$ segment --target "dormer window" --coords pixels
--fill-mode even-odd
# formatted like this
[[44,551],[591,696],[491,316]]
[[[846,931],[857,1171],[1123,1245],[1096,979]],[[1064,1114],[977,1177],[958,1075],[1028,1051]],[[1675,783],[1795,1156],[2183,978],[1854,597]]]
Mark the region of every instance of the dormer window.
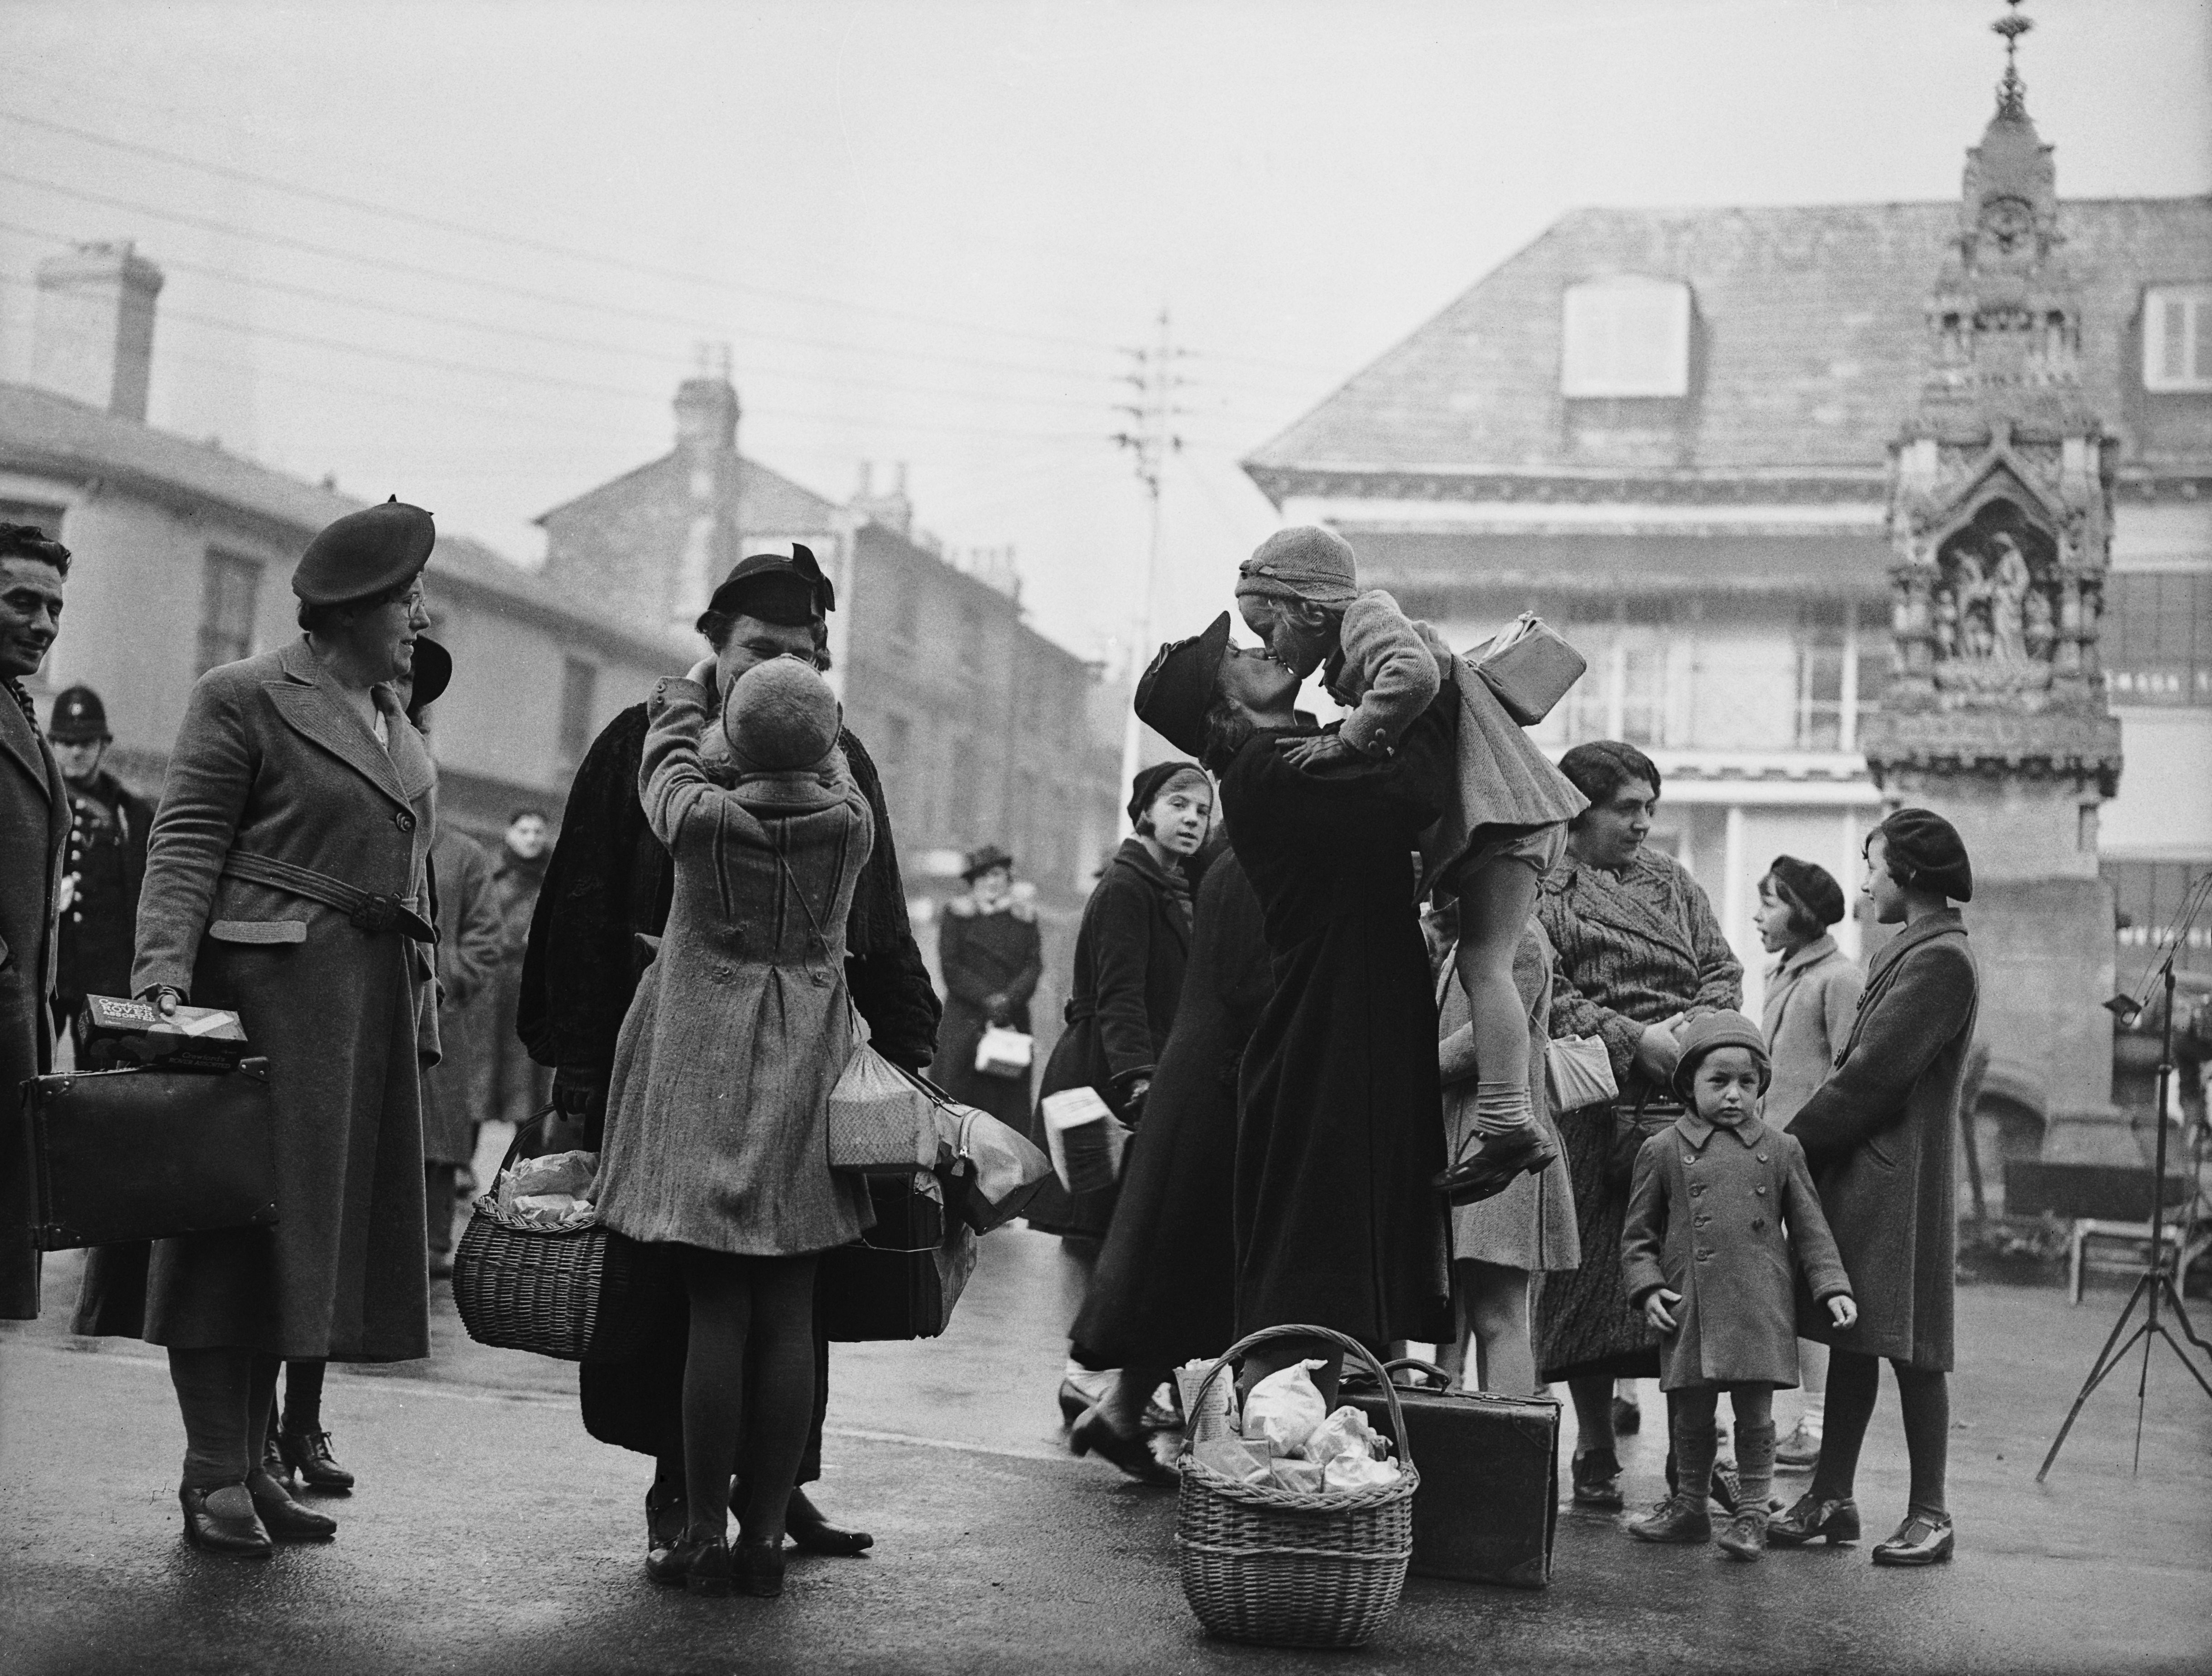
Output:
[[2143,383],[2150,392],[2212,392],[2212,285],[2154,287],[2146,291],[2143,319]]
[[1570,398],[1681,398],[1688,392],[1691,290],[1684,282],[1621,275],[1568,286],[1563,299],[1562,395]]

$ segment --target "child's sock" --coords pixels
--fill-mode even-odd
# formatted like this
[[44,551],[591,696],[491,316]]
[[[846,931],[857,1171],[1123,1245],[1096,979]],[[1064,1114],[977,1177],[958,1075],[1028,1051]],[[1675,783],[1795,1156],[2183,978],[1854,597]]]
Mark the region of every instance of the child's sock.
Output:
[[1771,1419],[1755,1423],[1739,1419],[1735,1430],[1738,1479],[1737,1507],[1741,1511],[1765,1515],[1771,1491],[1777,1430]]
[[1716,1447],[1713,1410],[1711,1406],[1686,1403],[1676,1406],[1673,1430],[1675,1494],[1694,1508],[1703,1510],[1709,1498]]
[[1478,1081],[1475,1085],[1474,1126],[1478,1133],[1487,1136],[1510,1133],[1534,1121],[1527,1083]]
[[1802,1400],[1801,1424],[1808,1433],[1818,1435],[1824,1430],[1826,1392],[1803,1392]]

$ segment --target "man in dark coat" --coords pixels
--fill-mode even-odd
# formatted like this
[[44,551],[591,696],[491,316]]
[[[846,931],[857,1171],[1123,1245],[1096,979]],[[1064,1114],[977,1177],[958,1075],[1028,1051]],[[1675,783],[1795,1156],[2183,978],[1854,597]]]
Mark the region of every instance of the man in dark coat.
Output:
[[138,899],[145,872],[147,841],[154,814],[151,805],[126,790],[101,764],[112,738],[103,705],[95,690],[80,684],[58,694],[50,712],[47,737],[68,786],[72,828],[62,895],[56,1004],[57,1029],[76,1028],[87,995],[127,996]]
[[58,910],[71,817],[63,774],[40,730],[23,679],[39,671],[57,635],[70,560],[68,550],[33,526],[0,523],[0,1319],[33,1319],[39,1314],[40,1257],[30,1231],[36,1215],[33,1159],[17,1092],[20,1083],[51,1070],[55,1032],[49,1002],[56,981]]
[[[617,1039],[653,944],[666,925],[674,878],[671,859],[648,830],[637,786],[647,709],[642,703],[617,714],[593,744],[579,768],[529,936],[517,1023],[518,1034],[538,1063],[555,1067],[554,1101],[582,1126],[581,1145],[600,1146]],[[855,894],[847,927],[848,987],[879,1053],[912,1070],[927,1066],[933,1054],[941,1010],[910,926],[878,771],[858,738],[842,730],[838,742],[874,816],[876,841]],[[760,554],[738,562],[697,623],[716,654],[723,686],[755,665],[789,654],[826,667],[826,613],[835,607],[834,588],[805,546],[787,555]],[[685,1340],[679,1311],[674,1322],[631,1363],[586,1365],[579,1380],[584,1420],[593,1437],[656,1457],[657,1481],[647,1499],[652,1543],[664,1546],[684,1530],[680,1395]],[[830,1526],[801,1488],[793,1495],[786,1528],[800,1546],[833,1553],[858,1552],[871,1539]],[[829,1359],[817,1312],[817,1414],[799,1483],[818,1479]]]
[[[550,823],[544,811],[525,806],[514,811],[495,859],[492,876],[493,899],[501,923],[501,947],[498,962],[480,1006],[485,1014],[476,1071],[476,1105],[485,1119],[521,1125],[544,1108],[551,1086],[551,1072],[526,1053],[516,1029],[525,962],[538,902],[550,868]],[[540,1138],[550,1143],[575,1144],[569,1136]]]
[[945,989],[945,1012],[935,1058],[936,1078],[946,1092],[1020,1130],[1030,1120],[1031,1073],[1026,1066],[1013,1074],[977,1069],[977,1052],[987,1027],[1003,1027],[1028,1035],[1031,1029],[1030,1002],[1042,975],[1041,938],[1034,907],[1013,896],[1013,857],[994,844],[970,853],[963,872],[970,891],[947,902],[939,925],[939,962]]

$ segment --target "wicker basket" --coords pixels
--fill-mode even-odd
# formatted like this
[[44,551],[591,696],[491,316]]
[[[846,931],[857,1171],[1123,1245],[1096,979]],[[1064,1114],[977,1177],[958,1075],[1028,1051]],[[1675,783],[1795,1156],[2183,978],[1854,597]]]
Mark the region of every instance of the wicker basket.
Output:
[[[478,1342],[575,1362],[611,1362],[633,1357],[655,1330],[671,1294],[672,1275],[664,1250],[597,1225],[561,1230],[518,1223],[501,1215],[493,1193],[478,1197],[454,1254],[452,1281],[456,1305],[467,1333]],[[520,1131],[500,1168],[510,1168],[520,1145]]]
[[1350,1491],[1298,1492],[1240,1483],[1200,1464],[1187,1448],[1181,1459],[1176,1540],[1183,1591],[1207,1632],[1240,1641],[1299,1647],[1361,1646],[1385,1623],[1400,1599],[1412,1552],[1412,1504],[1419,1484],[1397,1397],[1382,1368],[1358,1341],[1321,1327],[1283,1326],[1256,1332],[1238,1341],[1213,1365],[1192,1400],[1194,1412],[1211,1382],[1253,1347],[1272,1340],[1300,1339],[1325,1340],[1369,1365],[1382,1387],[1402,1471],[1393,1485]]

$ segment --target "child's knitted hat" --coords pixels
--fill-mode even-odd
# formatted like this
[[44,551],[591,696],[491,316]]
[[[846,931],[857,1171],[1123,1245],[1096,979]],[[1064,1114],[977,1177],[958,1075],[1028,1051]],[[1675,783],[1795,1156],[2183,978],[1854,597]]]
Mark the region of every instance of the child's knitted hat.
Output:
[[1340,534],[1322,526],[1308,525],[1279,531],[1267,537],[1240,568],[1237,595],[1295,598],[1325,605],[1349,604],[1358,594],[1355,555],[1351,545]]
[[841,707],[825,682],[807,663],[793,656],[774,658],[749,670],[731,687],[724,702],[721,720],[725,737],[744,768],[773,773],[811,769],[823,761],[835,748],[841,723]]
[[1742,1048],[1750,1053],[1759,1070],[1760,1091],[1763,1096],[1771,1084],[1771,1066],[1765,1041],[1758,1026],[1742,1013],[1730,1011],[1705,1013],[1688,1023],[1681,1039],[1680,1051],[1673,1078],[1673,1091],[1686,1103],[1692,1102],[1691,1086],[1698,1064],[1712,1052],[1723,1048]]

